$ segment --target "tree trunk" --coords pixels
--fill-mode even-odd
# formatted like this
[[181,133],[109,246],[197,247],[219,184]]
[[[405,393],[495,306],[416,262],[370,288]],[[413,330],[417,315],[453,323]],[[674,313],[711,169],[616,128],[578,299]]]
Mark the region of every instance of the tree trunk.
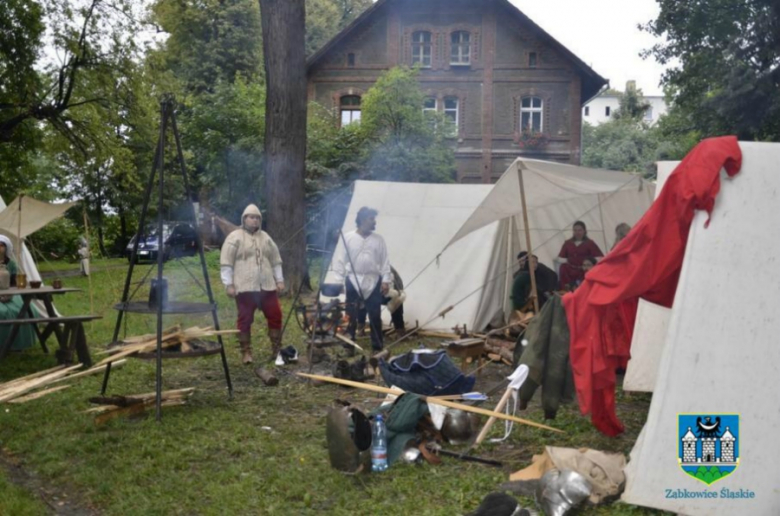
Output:
[[284,264],[284,273],[288,288],[293,291],[298,287],[306,274],[306,259],[304,187],[306,140],[307,82],[305,62],[305,0],[260,0],[266,85],[266,123],[264,148],[265,180],[265,196],[267,211],[267,230],[279,246]]

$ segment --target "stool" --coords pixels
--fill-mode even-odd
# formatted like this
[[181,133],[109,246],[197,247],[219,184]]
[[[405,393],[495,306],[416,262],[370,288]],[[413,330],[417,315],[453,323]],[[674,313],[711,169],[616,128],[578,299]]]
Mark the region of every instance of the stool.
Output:
[[461,371],[466,373],[467,366],[469,358],[478,360],[477,378],[481,375],[482,358],[485,351],[484,340],[476,338],[471,338],[445,342],[441,345],[445,348],[449,356],[453,358],[461,358]]

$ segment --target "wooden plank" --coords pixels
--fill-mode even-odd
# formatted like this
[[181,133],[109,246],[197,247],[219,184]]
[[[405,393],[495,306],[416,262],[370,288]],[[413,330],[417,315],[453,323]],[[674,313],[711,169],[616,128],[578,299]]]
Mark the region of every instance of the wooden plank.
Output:
[[6,402],[14,398],[19,397],[37,388],[50,383],[55,380],[67,375],[72,371],[83,366],[81,363],[73,366],[60,370],[45,376],[40,377],[7,390],[0,392],[0,402]]
[[356,343],[350,339],[336,332],[335,335],[336,338],[348,344],[365,353],[364,349],[361,347]]

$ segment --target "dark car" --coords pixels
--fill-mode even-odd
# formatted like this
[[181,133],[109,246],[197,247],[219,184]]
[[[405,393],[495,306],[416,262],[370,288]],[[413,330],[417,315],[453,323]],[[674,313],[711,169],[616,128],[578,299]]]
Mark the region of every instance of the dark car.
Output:
[[[197,252],[197,242],[195,229],[189,224],[182,223],[180,224],[164,224],[163,231],[164,250],[163,259],[167,261],[171,258],[177,257],[194,256]],[[149,226],[141,238],[138,249],[138,261],[156,261],[159,250],[158,226]],[[125,251],[128,262],[131,258],[135,239],[134,236],[128,244]]]

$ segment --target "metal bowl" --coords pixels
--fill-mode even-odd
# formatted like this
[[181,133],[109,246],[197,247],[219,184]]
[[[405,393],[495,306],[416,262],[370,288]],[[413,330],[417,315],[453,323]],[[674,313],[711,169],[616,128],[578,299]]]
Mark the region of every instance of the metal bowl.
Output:
[[475,414],[469,413],[459,409],[448,409],[445,415],[441,430],[442,435],[450,444],[467,444],[479,430],[479,417]]

